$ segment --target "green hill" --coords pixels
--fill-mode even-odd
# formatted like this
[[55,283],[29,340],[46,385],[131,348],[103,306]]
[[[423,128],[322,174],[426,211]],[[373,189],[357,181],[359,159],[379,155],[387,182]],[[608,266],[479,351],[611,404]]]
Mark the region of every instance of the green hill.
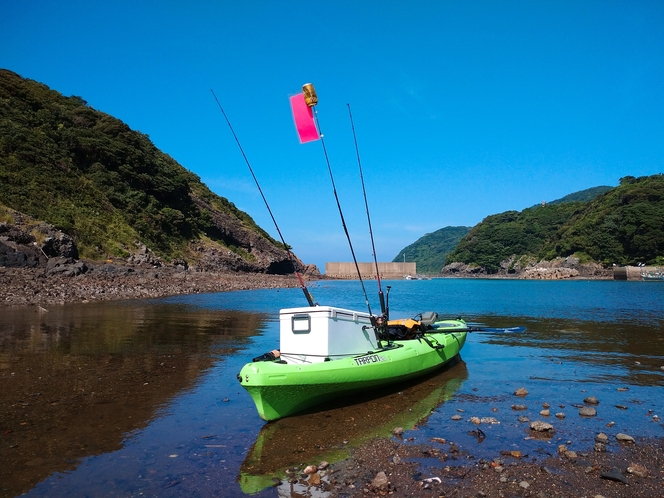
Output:
[[147,135],[131,129],[122,121],[92,108],[79,96],[66,97],[40,83],[23,78],[9,70],[0,70],[0,204],[53,225],[74,238],[81,256],[92,259],[129,256],[142,243],[167,261],[179,258],[195,260],[212,251],[218,261],[255,271],[283,268],[287,255],[282,246],[256,225],[252,218],[226,199],[211,192],[196,175],[156,148]]
[[631,176],[621,178],[620,185],[581,207],[561,229],[553,235],[544,248],[544,257],[559,256],[564,257],[579,252],[587,254],[590,258],[607,266],[613,264],[623,265],[640,263],[653,264],[664,264],[664,174],[651,175],[653,176],[635,178]]
[[574,194],[544,206],[536,206],[519,212],[511,211],[487,217],[470,231],[447,258],[445,263],[460,262],[484,267],[488,273],[498,272],[501,263],[514,255],[550,260],[556,257],[565,257],[575,254],[585,261],[594,260],[608,266],[612,264],[632,264],[640,262],[651,264],[661,264],[664,260],[664,176],[660,174],[642,178],[626,177],[621,180],[620,185],[599,195],[588,202],[569,202],[562,199],[575,198]]
[[458,243],[469,231],[470,227],[459,226],[455,227],[449,226],[425,235],[410,245],[401,250],[398,255],[394,258],[393,262],[400,262],[404,261],[417,263],[417,272],[423,274],[436,274],[440,272],[445,263],[446,256],[456,247]]
[[459,262],[476,265],[485,268],[488,273],[494,273],[499,270],[501,262],[513,255],[530,255],[539,257],[548,241],[570,218],[575,211],[581,207],[584,203],[563,203],[556,205],[537,206],[520,211],[511,211],[489,216],[476,226],[462,239],[454,250],[447,256],[446,263]]
[[599,187],[594,187],[580,191],[567,195],[562,198],[550,202],[547,204],[559,204],[567,202],[588,202],[594,199],[598,196],[614,188],[609,186],[597,186]]

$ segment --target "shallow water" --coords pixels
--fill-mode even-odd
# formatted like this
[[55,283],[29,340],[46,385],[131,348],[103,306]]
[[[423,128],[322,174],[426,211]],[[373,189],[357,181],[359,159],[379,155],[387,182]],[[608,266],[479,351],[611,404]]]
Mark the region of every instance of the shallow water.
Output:
[[[433,281],[389,281],[392,316],[412,316],[427,309],[495,327],[525,325],[529,330],[523,334],[471,333],[459,362],[422,381],[269,424],[262,422],[234,376],[250,358],[278,346],[278,309],[306,305],[300,289],[265,290],[175,297],[168,299],[51,307],[43,314],[33,308],[0,310],[0,462],[0,496],[61,496],[235,496],[254,491],[261,496],[291,495],[287,488],[266,488],[290,466],[343,459],[351,448],[402,425],[405,439],[417,444],[438,436],[455,442],[462,449],[461,456],[444,464],[462,463],[464,453],[493,459],[500,451],[517,448],[525,453],[555,452],[556,444],[570,440],[579,448],[589,445],[598,428],[613,420],[611,431],[646,437],[664,436],[664,428],[652,415],[663,417],[664,355],[664,284],[647,282],[575,281],[562,282],[442,279]],[[320,282],[310,287],[315,298],[321,303],[362,310],[366,305],[358,282]],[[538,420],[542,402],[551,404],[551,421],[557,432],[551,440],[529,440],[527,425],[517,421],[519,414]],[[600,399],[597,418],[580,418],[576,407],[590,394]],[[501,425],[480,425],[484,439],[466,419],[472,416],[497,418]],[[378,311],[374,281],[366,282],[373,311]],[[513,391],[524,385],[531,392],[524,400],[513,397]],[[527,404],[526,412],[512,412],[511,404]],[[553,417],[558,411],[567,414],[563,421]],[[449,419],[459,412],[462,421]]]

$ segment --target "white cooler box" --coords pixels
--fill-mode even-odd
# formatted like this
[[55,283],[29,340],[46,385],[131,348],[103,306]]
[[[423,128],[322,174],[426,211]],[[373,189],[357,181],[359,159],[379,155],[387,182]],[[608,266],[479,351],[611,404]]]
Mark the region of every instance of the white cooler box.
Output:
[[[284,309],[280,311],[280,349],[283,359],[290,363],[313,363],[336,360],[345,357],[369,352],[377,347],[377,342],[374,330],[371,323],[369,314],[338,308],[326,306],[307,307]],[[367,327],[364,331],[363,326]]]

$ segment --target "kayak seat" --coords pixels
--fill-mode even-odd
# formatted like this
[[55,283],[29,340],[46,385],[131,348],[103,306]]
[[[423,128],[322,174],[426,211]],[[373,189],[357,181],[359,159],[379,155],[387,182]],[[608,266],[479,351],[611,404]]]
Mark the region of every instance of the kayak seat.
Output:
[[420,314],[420,323],[426,327],[427,328],[433,324],[438,318],[438,314],[435,312],[424,312]]

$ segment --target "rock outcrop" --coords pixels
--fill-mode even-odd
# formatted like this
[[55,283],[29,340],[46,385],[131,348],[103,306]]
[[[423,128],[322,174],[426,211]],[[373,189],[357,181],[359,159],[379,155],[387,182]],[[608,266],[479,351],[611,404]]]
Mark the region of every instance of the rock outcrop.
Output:
[[581,263],[578,258],[571,256],[564,258],[557,258],[551,261],[542,260],[538,261],[533,258],[525,256],[513,256],[501,263],[499,272],[488,274],[485,269],[477,265],[468,265],[458,262],[447,265],[441,271],[441,276],[472,277],[485,277],[554,280],[577,278],[609,279],[613,278],[612,269],[604,269],[599,263]]
[[[217,210],[202,200],[194,199],[200,208],[210,212],[214,226],[214,239],[195,239],[190,242],[186,257],[177,258],[167,263],[144,244],[137,242],[134,247],[123,247],[128,254],[123,260],[112,258],[114,262],[138,268],[152,268],[171,267],[199,272],[232,272],[283,275],[292,274],[296,271],[318,279],[321,275],[316,265],[306,265],[294,255],[276,245],[260,232],[246,226],[237,218]],[[58,274],[74,276],[86,272],[89,265],[78,261],[79,251],[73,238],[49,224],[35,220],[19,212],[5,208],[11,215],[12,222],[0,222],[0,268],[44,268],[48,274]]]

